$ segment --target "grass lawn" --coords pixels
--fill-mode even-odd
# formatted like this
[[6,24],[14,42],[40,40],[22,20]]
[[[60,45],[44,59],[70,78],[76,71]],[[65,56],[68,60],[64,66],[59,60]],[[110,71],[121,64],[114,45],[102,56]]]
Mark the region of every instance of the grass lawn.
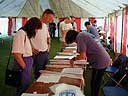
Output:
[[[0,44],[0,96],[15,96],[15,88],[11,87],[8,86],[4,84],[5,72],[6,67],[8,59],[9,53],[10,48],[11,44],[12,37],[3,37],[4,42],[2,43],[4,44]],[[60,49],[59,42],[57,38],[55,38],[52,40],[51,49],[49,55],[49,59],[52,59],[56,54],[56,52],[60,51]],[[85,96],[90,96],[90,79],[91,75],[89,74],[91,74],[91,70],[87,69],[85,76],[86,80],[85,81],[85,86],[84,93],[87,95]],[[103,96],[102,91],[100,96]],[[33,74],[32,76],[32,83],[33,81]],[[112,53],[111,55],[113,55]]]
[[11,42],[11,38],[13,37],[3,37],[4,42],[2,43],[4,44],[0,44],[0,96],[14,96],[15,89],[11,87],[7,86],[4,84],[5,72],[6,67],[8,59]]

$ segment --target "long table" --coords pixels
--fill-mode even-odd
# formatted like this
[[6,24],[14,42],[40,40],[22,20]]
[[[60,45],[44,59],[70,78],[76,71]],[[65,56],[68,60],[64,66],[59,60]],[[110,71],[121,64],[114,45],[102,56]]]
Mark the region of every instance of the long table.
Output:
[[36,82],[35,82],[27,89],[26,93],[31,93],[42,94],[46,94],[47,92],[48,96],[50,96],[54,94],[50,89],[50,87],[56,84],[60,84],[63,83],[67,84],[74,85],[81,88],[83,85],[83,81],[81,79],[77,79],[66,77],[61,77],[61,78],[58,83],[51,82],[51,83]]
[[[48,96],[52,96],[54,94],[50,89],[50,87],[56,84],[60,84],[63,83],[76,86],[80,88],[81,88],[81,90],[83,89],[84,85],[84,83],[83,74],[79,75],[79,74],[73,74],[73,76],[76,75],[76,77],[79,76],[77,77],[81,77],[79,78],[73,78],[72,76],[70,77],[71,74],[69,74],[68,78],[67,76],[63,74],[60,78],[58,82],[51,82],[47,83],[36,81],[27,89],[26,93],[30,93],[34,94],[32,93],[41,94],[46,94],[47,92]],[[54,60],[51,60],[51,64],[47,65],[46,70],[40,70],[41,74],[41,75],[54,74],[56,74],[53,72],[63,72],[61,71],[65,68],[83,68],[80,70],[85,70],[86,68],[86,64],[78,64],[78,62],[74,63],[73,59],[74,59],[72,55],[70,59],[70,56],[69,57],[70,60],[68,61],[70,62],[66,61],[68,63],[66,64],[65,64],[61,61],[66,60],[68,60],[66,59],[62,56],[63,57],[59,56],[55,56]],[[66,58],[69,56],[65,56]],[[59,61],[59,65],[58,63],[57,61]],[[67,52],[67,50],[64,51]],[[69,53],[69,50],[68,51]]]

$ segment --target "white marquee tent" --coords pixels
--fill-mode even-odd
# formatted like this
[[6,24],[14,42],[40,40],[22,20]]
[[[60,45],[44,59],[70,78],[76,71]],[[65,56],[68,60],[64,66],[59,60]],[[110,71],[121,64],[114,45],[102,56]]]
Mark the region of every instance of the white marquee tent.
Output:
[[0,9],[1,9],[0,13],[0,17],[6,17],[10,16],[17,17],[25,17],[40,16],[45,9],[50,8],[54,10],[58,18],[59,17],[63,17],[73,15],[77,17],[85,17],[83,18],[90,17],[102,17],[106,16],[110,13],[113,13],[115,11],[121,10],[126,7],[127,4],[128,6],[128,0],[0,0]]
[[[35,16],[40,17],[45,9],[49,8],[53,10],[55,13],[57,18],[62,18],[66,16],[70,16],[72,15],[76,17],[77,17],[78,21],[80,21],[76,23],[79,25],[79,30],[83,30],[85,29],[84,22],[88,20],[89,17],[95,17],[95,19],[101,19],[100,21],[100,25],[98,21],[97,24],[101,26],[102,26],[107,33],[112,37],[112,39],[114,51],[118,52],[122,52],[128,55],[128,47],[127,49],[128,42],[128,38],[126,34],[128,34],[128,10],[128,0],[0,0],[0,22],[2,26],[1,26],[0,30],[1,34],[2,32],[8,34],[14,31],[19,29],[22,25],[22,18],[18,18],[21,17],[27,17],[27,18]],[[9,21],[13,22],[15,24],[11,24],[8,28]],[[13,20],[9,20],[8,16],[9,17],[14,17]],[[106,17],[104,18],[97,18],[99,17]],[[15,17],[19,17],[15,19]],[[56,20],[57,22],[55,23],[58,23],[58,21]],[[10,31],[8,30],[9,28],[10,30]],[[4,18],[1,17],[6,17]]]

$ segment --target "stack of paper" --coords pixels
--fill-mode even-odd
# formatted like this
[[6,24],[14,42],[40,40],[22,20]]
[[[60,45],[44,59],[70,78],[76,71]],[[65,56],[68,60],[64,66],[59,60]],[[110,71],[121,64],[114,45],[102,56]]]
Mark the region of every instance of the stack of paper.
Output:
[[60,72],[51,71],[47,70],[40,70],[39,72],[44,75],[45,74],[59,74]]
[[83,69],[81,68],[64,68],[62,71],[62,73],[66,73],[75,74],[83,74]]
[[76,60],[75,59],[74,64],[79,64],[77,65],[82,64],[84,65],[89,64],[87,61],[88,60]]
[[46,75],[41,75],[37,80],[37,82],[41,82],[48,83],[53,82],[57,83],[59,80],[61,76],[60,74],[44,74]]
[[69,52],[57,52],[58,55],[69,55],[70,56],[74,54],[70,52]]
[[66,60],[54,59],[55,60],[50,60],[50,64],[70,64],[70,60]]
[[53,58],[56,59],[69,59],[69,60],[74,58],[74,56],[61,56],[57,55]]
[[62,73],[61,75],[62,77],[66,77],[78,79],[83,79],[83,75],[81,74],[72,74],[66,73]]
[[78,46],[76,45],[78,44],[74,42],[72,43],[67,45],[67,46],[72,47]]
[[76,50],[77,48],[77,46],[73,46],[75,47],[65,47],[65,49]]

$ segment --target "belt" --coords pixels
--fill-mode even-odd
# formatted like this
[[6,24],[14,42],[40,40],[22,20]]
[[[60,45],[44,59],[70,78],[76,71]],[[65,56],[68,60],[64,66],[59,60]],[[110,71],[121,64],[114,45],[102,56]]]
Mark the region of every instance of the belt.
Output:
[[39,53],[46,53],[48,51],[39,51]]

